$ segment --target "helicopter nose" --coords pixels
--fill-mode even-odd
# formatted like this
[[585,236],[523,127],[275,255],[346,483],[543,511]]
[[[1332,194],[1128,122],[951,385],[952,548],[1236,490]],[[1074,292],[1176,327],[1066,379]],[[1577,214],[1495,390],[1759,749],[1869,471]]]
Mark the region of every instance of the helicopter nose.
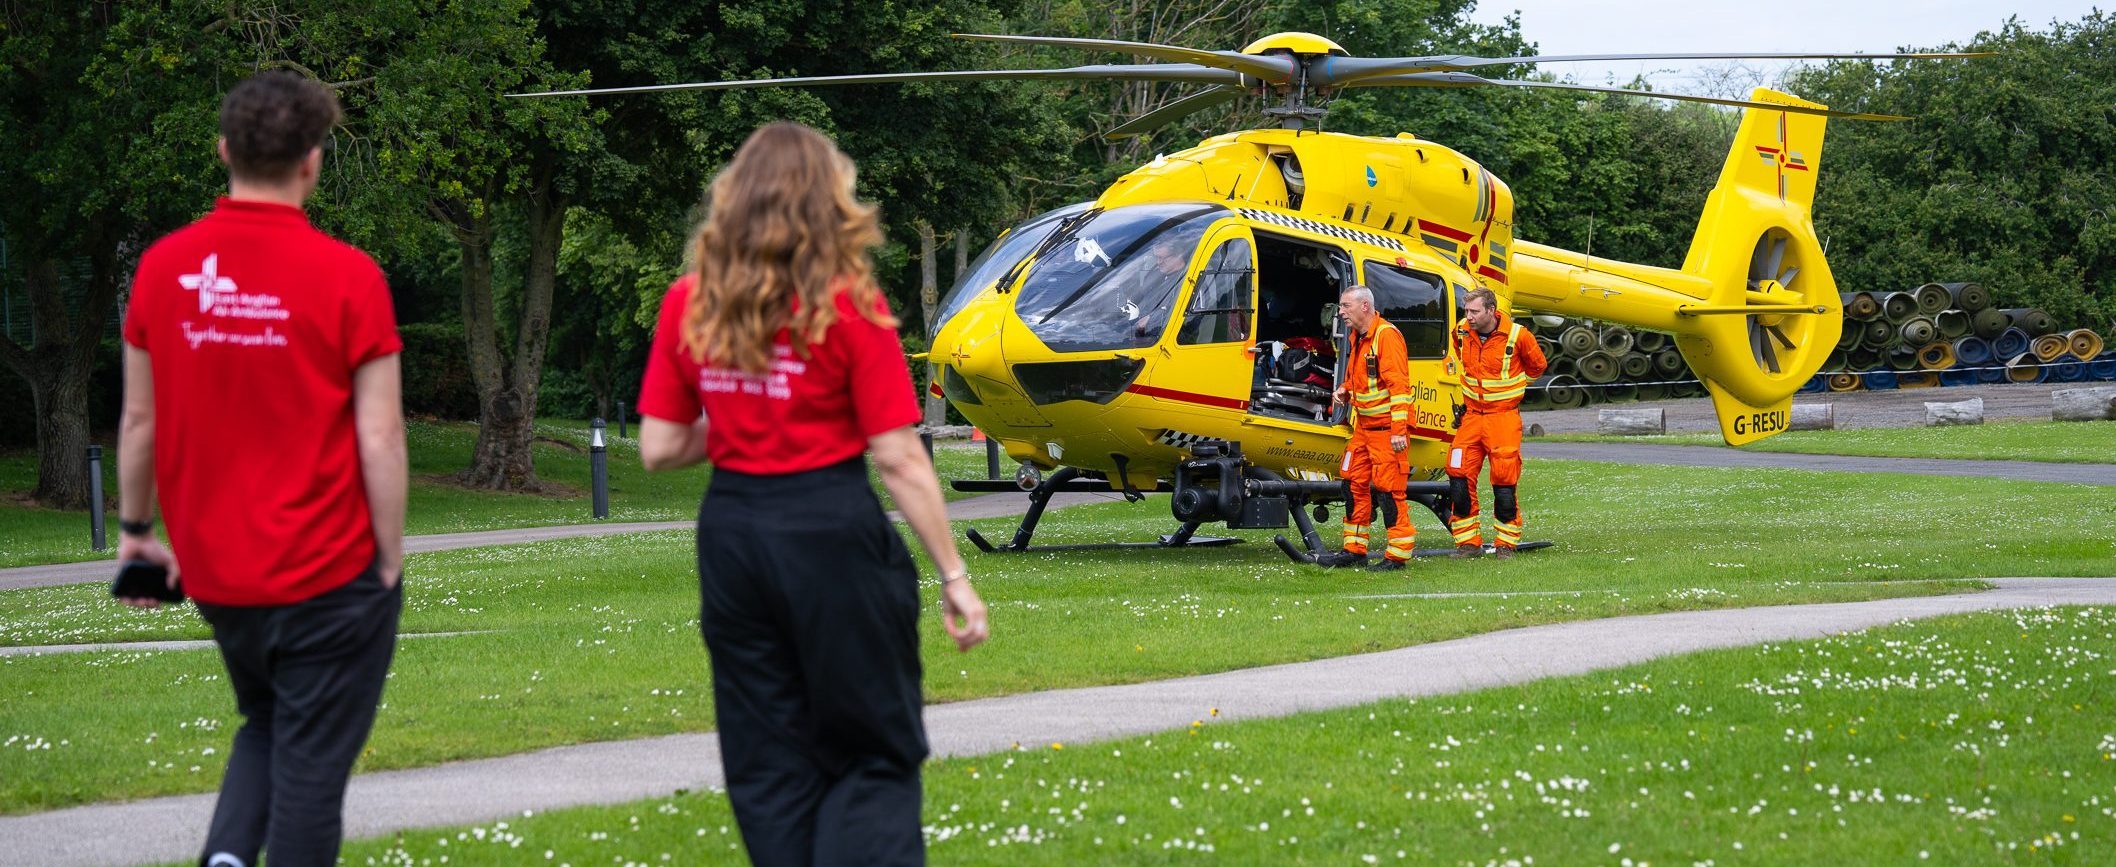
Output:
[[[1001,352],[998,329],[951,328],[953,340],[935,344],[933,357],[941,363],[953,366],[963,376],[1005,382],[1010,378]],[[978,324],[966,321],[965,326]]]

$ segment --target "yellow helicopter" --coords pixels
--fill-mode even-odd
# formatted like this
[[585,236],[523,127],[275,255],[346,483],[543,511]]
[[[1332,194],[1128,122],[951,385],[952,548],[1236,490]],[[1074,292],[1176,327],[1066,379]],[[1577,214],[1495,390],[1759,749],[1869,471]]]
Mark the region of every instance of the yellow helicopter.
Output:
[[[1314,525],[1345,492],[1334,472],[1350,432],[1344,406],[1331,406],[1332,358],[1347,354],[1334,307],[1343,288],[1369,286],[1381,313],[1406,335],[1415,403],[1410,451],[1412,497],[1447,522],[1444,464],[1461,395],[1447,336],[1461,298],[1475,286],[1492,289],[1503,306],[1609,321],[1670,334],[1713,398],[1725,440],[1738,446],[1785,430],[1792,393],[1818,370],[1840,335],[1839,298],[1810,219],[1826,119],[1903,120],[1896,116],[1843,112],[1762,87],[1743,100],[1475,76],[1466,69],[1559,61],[1626,59],[1961,58],[1969,54],[1699,54],[1356,58],[1324,36],[1279,32],[1233,52],[1109,40],[967,34],[964,38],[1123,52],[1163,62],[1050,69],[950,71],[727,81],[561,92],[556,95],[944,80],[1095,78],[1188,82],[1209,87],[1110,131],[1111,138],[1138,135],[1250,92],[1274,103],[1262,111],[1280,126],[1217,136],[1134,169],[1097,197],[1031,218],[1003,234],[959,277],[934,318],[930,386],[1021,464],[1015,480],[957,480],[958,490],[1027,489],[1032,504],[1010,543],[996,546],[972,529],[968,538],[984,551],[1026,551],[1049,498],[1059,492],[1170,493],[1178,530],[1144,546],[1231,544],[1194,534],[1206,522],[1241,529],[1297,528],[1302,541],[1276,540],[1289,557],[1309,561],[1324,548]],[[1404,132],[1386,139],[1319,131],[1327,100],[1349,87],[1524,87],[1627,94],[1741,107],[1744,116],[1680,270],[1623,263],[1515,239],[1512,190],[1462,153]]]

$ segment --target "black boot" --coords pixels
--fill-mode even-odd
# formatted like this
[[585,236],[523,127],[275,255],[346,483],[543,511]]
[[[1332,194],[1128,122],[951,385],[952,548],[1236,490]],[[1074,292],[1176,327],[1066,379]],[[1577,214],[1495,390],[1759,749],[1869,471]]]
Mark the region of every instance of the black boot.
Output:
[[1368,560],[1365,554],[1340,550],[1320,555],[1317,559],[1317,564],[1329,568],[1337,568],[1362,565]]
[[1373,572],[1384,572],[1404,570],[1406,568],[1405,561],[1392,559],[1383,559],[1382,561],[1366,567],[1366,571]]

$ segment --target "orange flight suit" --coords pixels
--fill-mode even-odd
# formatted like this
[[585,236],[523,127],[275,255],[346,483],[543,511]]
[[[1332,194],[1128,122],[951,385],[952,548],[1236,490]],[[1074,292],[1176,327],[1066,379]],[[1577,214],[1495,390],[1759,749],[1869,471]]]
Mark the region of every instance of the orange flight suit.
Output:
[[1507,548],[1518,547],[1523,527],[1515,491],[1520,475],[1522,422],[1517,408],[1529,382],[1542,374],[1548,365],[1534,337],[1502,311],[1490,337],[1478,336],[1465,320],[1453,329],[1453,339],[1467,407],[1452,443],[1447,470],[1450,477],[1453,518],[1449,525],[1456,545],[1482,545],[1476,483],[1487,455],[1490,459],[1494,495],[1495,545]]
[[1394,451],[1390,438],[1407,435],[1412,401],[1405,339],[1397,328],[1377,315],[1365,334],[1355,335],[1342,381],[1351,398],[1353,431],[1341,464],[1340,476],[1350,482],[1351,508],[1344,521],[1342,547],[1348,553],[1364,555],[1368,552],[1368,526],[1373,519],[1372,491],[1378,489],[1393,498],[1394,520],[1387,528],[1386,559],[1406,562],[1413,554],[1415,533],[1405,495],[1409,466],[1409,450]]

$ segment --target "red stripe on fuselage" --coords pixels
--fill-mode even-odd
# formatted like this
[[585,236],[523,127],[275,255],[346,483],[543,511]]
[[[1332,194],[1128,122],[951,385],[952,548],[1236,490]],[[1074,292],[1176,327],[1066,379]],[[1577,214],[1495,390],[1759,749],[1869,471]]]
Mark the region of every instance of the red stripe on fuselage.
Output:
[[1133,384],[1125,390],[1130,393],[1151,397],[1194,403],[1213,407],[1246,411],[1250,401],[1232,398],[1181,391],[1137,384]]
[[1468,242],[1474,237],[1471,233],[1420,218],[1417,223],[1421,230],[1434,233],[1458,242]]
[[1508,283],[1507,276],[1502,272],[1489,266],[1479,266],[1478,271],[1479,275],[1493,279],[1503,284]]

